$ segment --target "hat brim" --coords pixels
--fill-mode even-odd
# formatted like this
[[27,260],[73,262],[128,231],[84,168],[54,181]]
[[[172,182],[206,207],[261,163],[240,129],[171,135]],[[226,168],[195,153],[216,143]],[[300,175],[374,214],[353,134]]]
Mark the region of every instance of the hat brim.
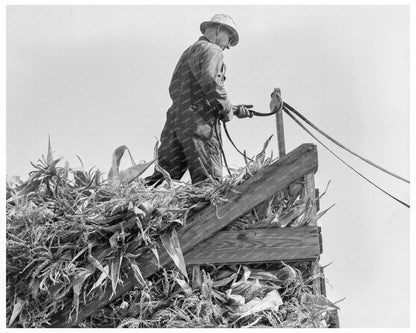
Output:
[[231,32],[232,37],[230,41],[230,45],[233,46],[237,45],[239,41],[239,36],[237,31],[231,26],[223,23],[217,22],[207,21],[205,21],[201,23],[200,27],[200,31],[204,34],[206,29],[210,26],[216,25],[220,25],[225,27],[225,28]]

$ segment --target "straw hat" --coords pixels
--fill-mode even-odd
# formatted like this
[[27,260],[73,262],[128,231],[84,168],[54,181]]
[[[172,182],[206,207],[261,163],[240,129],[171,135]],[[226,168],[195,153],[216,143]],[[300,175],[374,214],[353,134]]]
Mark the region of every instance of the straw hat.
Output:
[[200,28],[200,29],[203,34],[207,28],[208,27],[214,25],[221,25],[228,29],[231,33],[230,45],[233,46],[237,45],[239,40],[239,36],[236,25],[232,18],[228,15],[224,14],[217,14],[212,17],[210,21],[205,21],[201,23]]

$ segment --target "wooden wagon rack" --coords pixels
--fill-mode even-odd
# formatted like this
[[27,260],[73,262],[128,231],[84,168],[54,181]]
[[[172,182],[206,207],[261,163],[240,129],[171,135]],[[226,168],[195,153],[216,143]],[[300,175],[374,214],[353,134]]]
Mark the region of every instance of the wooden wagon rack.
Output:
[[[299,261],[310,262],[311,275],[318,277],[313,281],[314,294],[326,295],[325,285],[322,268],[319,264],[319,259],[323,250],[321,233],[321,229],[313,218],[319,210],[318,192],[315,188],[314,175],[317,171],[318,165],[317,147],[313,144],[303,144],[287,154],[284,153],[284,142],[282,143],[282,128],[279,135],[280,158],[272,164],[260,169],[257,173],[237,187],[227,195],[226,202],[216,207],[208,206],[188,217],[186,225],[178,230],[178,237],[185,260],[187,265],[221,264],[245,264],[278,262],[282,261],[286,263]],[[310,204],[308,212],[311,221],[307,226],[278,228],[262,227],[244,230],[224,231],[232,222],[254,209],[274,196],[280,191],[287,189],[294,182],[301,182],[303,186],[300,198]],[[134,288],[137,282],[132,269],[127,268],[127,278],[123,278],[123,284],[119,284],[114,294],[110,286],[100,297],[79,310],[78,318],[71,317],[68,321],[70,311],[69,307],[56,315],[51,322],[51,327],[70,327],[75,325],[80,321],[88,317]],[[150,277],[160,268],[151,252],[148,252],[136,259],[144,278]],[[166,267],[172,265],[173,261],[164,248],[160,246],[159,253],[159,262],[161,266]],[[339,327],[337,313],[333,312],[330,327]],[[280,113],[277,117],[279,123]]]

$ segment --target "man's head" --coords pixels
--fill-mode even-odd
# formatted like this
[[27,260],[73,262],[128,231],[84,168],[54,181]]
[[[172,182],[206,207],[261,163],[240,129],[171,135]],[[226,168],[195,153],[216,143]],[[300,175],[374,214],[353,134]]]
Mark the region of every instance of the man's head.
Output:
[[202,22],[200,28],[202,33],[212,42],[218,45],[223,49],[233,46],[237,45],[239,40],[239,36],[236,25],[232,18],[230,16],[223,14],[217,14],[209,21]]
[[231,45],[231,41],[232,35],[229,30],[219,25],[215,25],[217,26],[208,26],[204,32],[204,36],[212,42],[216,44],[222,48],[220,49],[229,49]]

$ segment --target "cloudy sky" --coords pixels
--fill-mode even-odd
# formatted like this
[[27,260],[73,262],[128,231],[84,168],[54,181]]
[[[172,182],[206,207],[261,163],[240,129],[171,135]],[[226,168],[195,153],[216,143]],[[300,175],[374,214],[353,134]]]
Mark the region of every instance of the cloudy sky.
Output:
[[[30,163],[46,154],[48,134],[56,157],[62,156],[74,167],[80,167],[79,156],[87,170],[94,166],[108,173],[113,150],[120,145],[128,145],[136,161],[152,159],[154,145],[163,127],[166,111],[170,104],[168,86],[175,65],[182,52],[200,36],[199,24],[219,12],[232,15],[239,28],[240,44],[225,52],[227,75],[226,87],[234,104],[254,104],[257,111],[268,112],[270,94],[275,87],[281,88],[284,99],[323,129],[350,148],[409,180],[409,7],[402,6],[8,6],[7,11],[7,96],[6,171],[9,176],[18,175],[25,180],[32,169]],[[328,297],[334,301],[346,297],[340,305],[341,327],[409,327],[409,210],[365,182],[318,145],[319,165],[315,183],[322,191],[331,180],[327,194],[321,200],[322,209],[337,204],[319,222],[322,228],[324,252],[320,264],[332,263],[326,270]],[[237,145],[251,154],[258,153],[267,137],[276,131],[273,117],[253,119],[235,119],[227,126]],[[391,177],[334,148],[340,155],[379,185],[408,204],[409,185]],[[288,152],[304,142],[316,142],[285,116],[286,145]],[[226,141],[225,149],[230,165],[243,166],[243,160]],[[277,141],[272,141],[272,149],[276,155]],[[127,157],[121,168],[130,166]]]

